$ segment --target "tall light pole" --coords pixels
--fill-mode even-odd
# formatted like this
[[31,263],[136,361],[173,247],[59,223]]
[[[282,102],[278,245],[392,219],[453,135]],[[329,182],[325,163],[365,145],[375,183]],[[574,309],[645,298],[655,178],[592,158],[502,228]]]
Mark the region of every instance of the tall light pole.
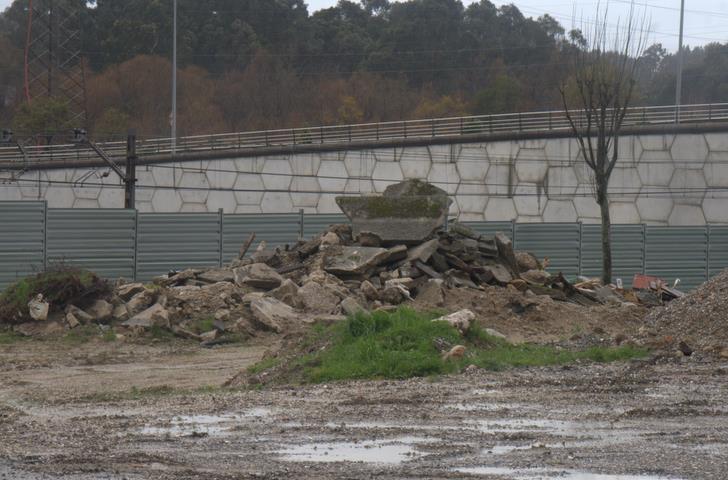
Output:
[[173,0],[173,36],[172,69],[172,101],[171,124],[171,148],[173,155],[176,151],[176,141],[177,133],[176,129],[177,125],[177,0]]
[[677,71],[675,105],[676,103],[676,123],[680,123],[680,113],[681,97],[682,83],[683,61],[683,35],[684,13],[684,0],[681,0],[679,36],[679,45],[677,59]]

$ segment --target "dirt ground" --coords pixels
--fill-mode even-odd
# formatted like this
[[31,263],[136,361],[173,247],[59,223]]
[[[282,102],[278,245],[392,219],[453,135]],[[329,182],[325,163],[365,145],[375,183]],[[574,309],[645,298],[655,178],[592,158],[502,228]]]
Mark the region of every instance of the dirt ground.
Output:
[[78,347],[49,342],[25,341],[0,347],[0,479],[225,479],[248,478],[465,478],[618,480],[623,479],[725,479],[728,463],[728,364],[691,357],[601,365],[583,365],[490,372],[484,371],[433,379],[357,382],[300,387],[280,387],[257,390],[224,390],[218,386],[240,369],[260,359],[267,345],[229,346],[207,349],[183,343],[140,345],[95,341]]

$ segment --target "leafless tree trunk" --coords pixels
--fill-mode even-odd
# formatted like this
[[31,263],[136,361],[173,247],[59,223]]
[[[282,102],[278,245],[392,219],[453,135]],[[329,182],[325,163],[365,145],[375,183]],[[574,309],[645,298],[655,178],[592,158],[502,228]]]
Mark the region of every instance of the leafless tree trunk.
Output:
[[594,197],[600,208],[602,229],[602,280],[606,285],[612,281],[612,267],[609,198],[609,180],[619,158],[619,143],[621,128],[634,94],[636,70],[647,40],[645,17],[636,18],[632,9],[626,22],[613,28],[607,22],[607,11],[601,16],[597,7],[597,19],[585,43],[575,45],[572,53],[574,73],[571,84],[561,84],[560,91],[564,109],[572,131],[579,144],[585,162],[592,172],[594,185]]

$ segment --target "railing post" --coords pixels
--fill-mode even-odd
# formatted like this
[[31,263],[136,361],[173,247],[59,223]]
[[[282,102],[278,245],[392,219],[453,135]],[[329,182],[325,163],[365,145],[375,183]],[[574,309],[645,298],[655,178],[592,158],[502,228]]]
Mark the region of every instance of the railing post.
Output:
[[292,135],[292,139],[294,147],[297,143],[296,142],[296,138],[295,129],[291,129]]
[[379,130],[380,126],[378,122],[376,125],[376,139],[378,142],[379,138]]
[[523,131],[522,124],[522,116],[520,112],[519,111],[518,116],[519,132],[521,132]]
[[460,135],[464,135],[464,130],[463,126],[464,122],[463,117],[460,117]]
[[267,130],[264,132],[265,136],[265,145],[267,146],[271,145],[269,143],[268,133],[268,130]]
[[324,126],[320,127],[320,138],[321,144],[324,144],[324,136],[323,127]]
[[218,208],[219,222],[219,263],[218,267],[222,268],[223,264],[224,235],[224,213],[223,208]]
[[709,111],[708,118],[709,121],[712,120],[712,103],[708,106]]
[[407,125],[406,121],[403,121],[403,130],[404,138],[407,138]]
[[548,113],[548,129],[551,130],[553,129],[552,124],[552,113],[550,110]]
[[300,207],[299,212],[299,239],[303,239],[304,237],[304,209]]
[[352,140],[352,127],[350,124],[348,127],[348,135],[349,141],[351,144]]

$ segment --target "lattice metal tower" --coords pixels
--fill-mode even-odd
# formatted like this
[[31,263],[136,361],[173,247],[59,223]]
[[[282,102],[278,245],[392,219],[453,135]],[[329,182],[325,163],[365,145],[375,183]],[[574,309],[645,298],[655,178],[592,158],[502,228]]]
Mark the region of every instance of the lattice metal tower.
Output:
[[71,116],[69,127],[86,127],[86,96],[83,64],[81,54],[82,41],[81,32],[81,10],[83,2],[79,0],[28,0],[28,26],[25,61],[25,94],[27,102],[43,96],[61,99],[67,103]]

